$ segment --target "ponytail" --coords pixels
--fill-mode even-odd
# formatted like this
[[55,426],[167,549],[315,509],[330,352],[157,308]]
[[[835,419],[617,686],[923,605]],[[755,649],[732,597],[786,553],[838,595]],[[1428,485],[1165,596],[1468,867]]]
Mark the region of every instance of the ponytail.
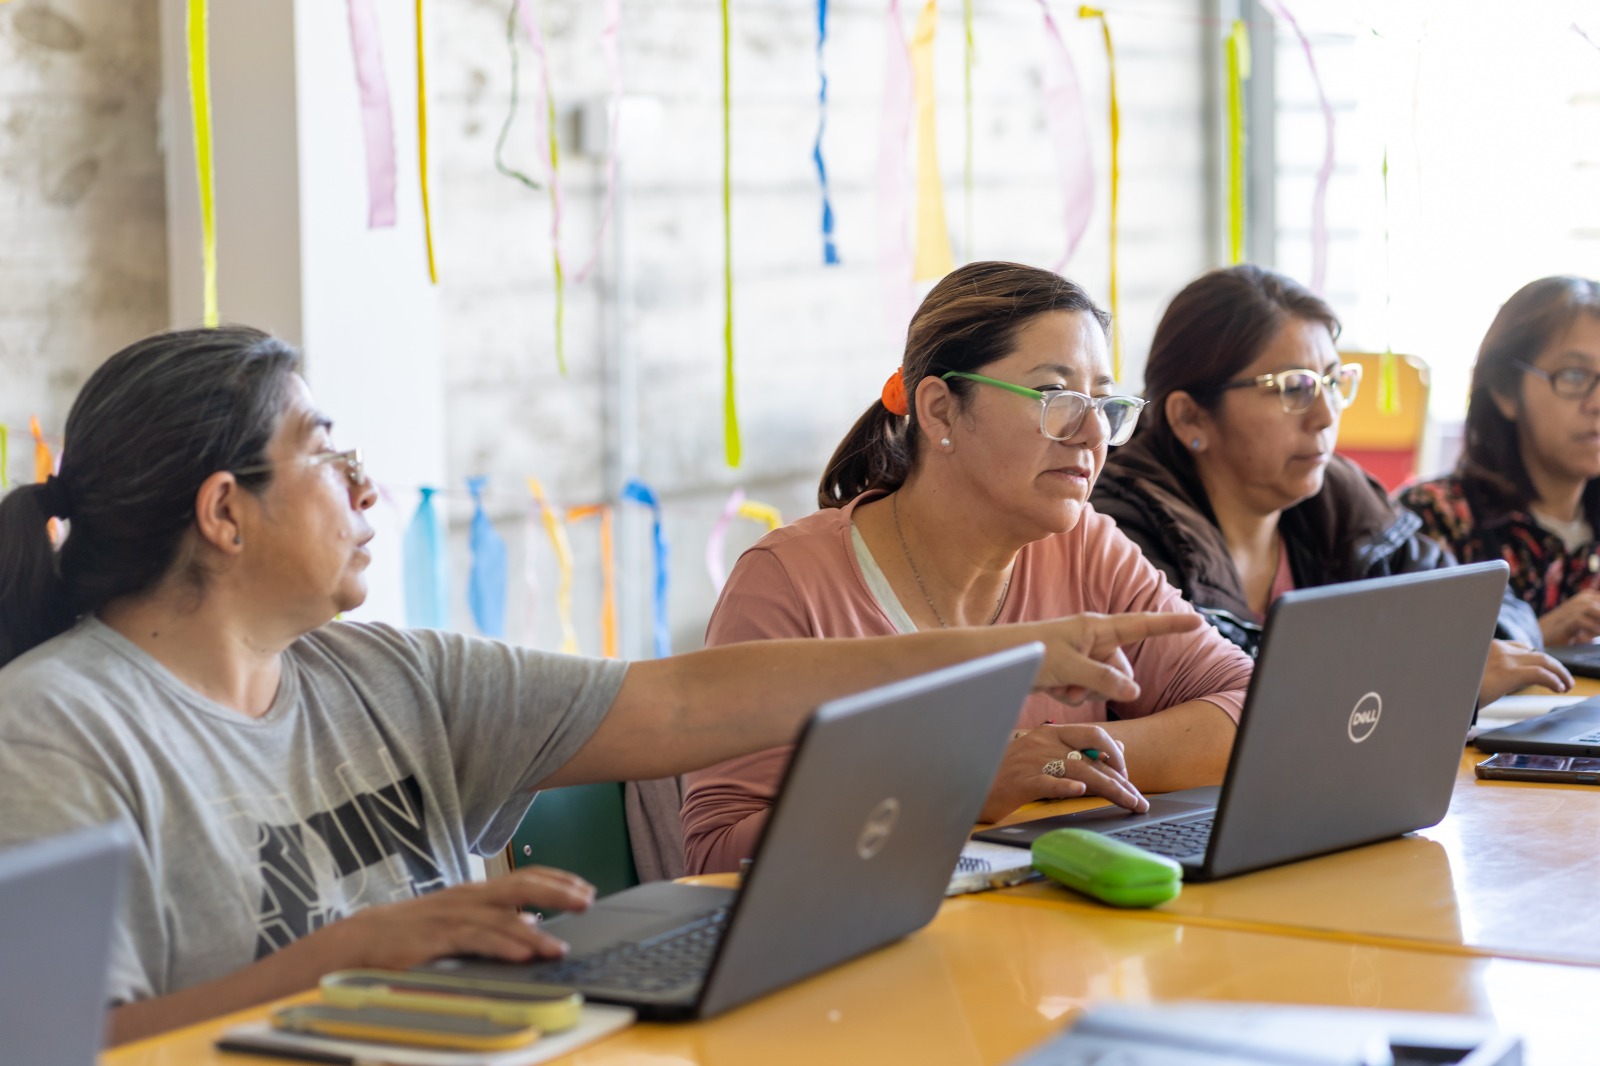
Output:
[[825,469],[818,489],[818,506],[823,509],[843,507],[863,492],[870,490],[894,491],[904,483],[912,467],[914,455],[914,438],[910,432],[907,418],[893,413],[878,399],[863,413],[834,452]]
[[58,570],[57,558],[49,533],[51,486],[41,483],[19,486],[0,499],[0,667],[27,650],[68,629],[75,617]]

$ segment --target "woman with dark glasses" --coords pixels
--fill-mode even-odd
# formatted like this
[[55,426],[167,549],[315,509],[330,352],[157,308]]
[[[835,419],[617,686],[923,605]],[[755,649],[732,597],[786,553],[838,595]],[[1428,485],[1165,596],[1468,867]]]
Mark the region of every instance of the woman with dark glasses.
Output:
[[[1128,440],[1144,402],[1116,390],[1107,345],[1108,318],[1079,287],[1049,271],[1008,263],[980,262],[959,268],[932,288],[911,322],[901,367],[839,445],[821,480],[818,512],[767,536],[739,559],[708,626],[708,645],[791,637],[866,637],[1093,612],[1154,611],[1189,615],[1192,609],[1087,500],[1110,444]],[[1130,646],[1126,654],[1139,694],[1110,700],[1095,694],[1076,707],[1030,697],[983,811],[986,821],[1029,801],[1094,793],[1137,811],[1147,805],[1139,790],[1161,791],[1221,781],[1250,673],[1250,660],[1207,626],[1191,632]],[[758,842],[791,749],[775,748],[689,775],[684,809],[686,856],[690,871],[734,870]]]
[[[1340,323],[1324,301],[1286,277],[1248,264],[1207,273],[1178,293],[1157,327],[1145,372],[1148,406],[1139,434],[1110,458],[1092,500],[1223,633],[1254,656],[1269,605],[1286,590],[1452,565],[1450,555],[1421,533],[1418,518],[1394,506],[1378,483],[1334,451],[1341,414],[1360,386],[1360,366],[1341,363],[1335,345]],[[1571,681],[1564,668],[1538,650],[1539,632],[1526,607],[1507,594],[1496,639],[1479,693],[1485,701],[1534,682],[1565,690]]]
[[1454,475],[1413,486],[1401,494],[1400,501],[1422,518],[1424,530],[1466,561],[1504,558],[1511,566],[1510,588],[1536,611],[1545,642],[1553,646],[1589,642],[1600,636],[1600,408],[1600,282],[1558,275],[1531,282],[1511,297],[1497,314],[1481,345],[1473,373],[1463,454]]

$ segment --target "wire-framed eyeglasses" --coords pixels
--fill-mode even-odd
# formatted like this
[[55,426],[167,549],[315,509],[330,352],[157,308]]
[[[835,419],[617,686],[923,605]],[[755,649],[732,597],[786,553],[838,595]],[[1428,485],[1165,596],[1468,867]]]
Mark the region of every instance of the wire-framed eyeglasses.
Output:
[[1563,399],[1586,400],[1591,396],[1600,380],[1600,374],[1583,367],[1569,366],[1551,372],[1519,360],[1512,360],[1513,364],[1523,371],[1544,379],[1556,396]]
[[[319,452],[301,460],[307,465],[338,464],[342,467],[347,478],[352,486],[360,487],[366,484],[367,476],[365,472],[361,448],[339,451]],[[274,470],[277,464],[267,463],[236,468],[231,471],[235,476],[264,473]]]
[[1321,376],[1311,369],[1291,369],[1226,383],[1220,386],[1217,391],[1256,387],[1277,389],[1283,411],[1291,415],[1308,411],[1326,389],[1333,410],[1337,412],[1347,408],[1355,399],[1362,376],[1362,366],[1358,363],[1346,363]]
[[1108,446],[1124,445],[1131,437],[1141,410],[1148,401],[1135,397],[1123,395],[1091,396],[1066,389],[1038,390],[977,374],[951,371],[941,375],[941,380],[960,378],[996,387],[1037,400],[1041,406],[1040,418],[1041,430],[1047,437],[1056,440],[1068,440],[1078,434],[1089,411],[1094,409],[1106,436]]

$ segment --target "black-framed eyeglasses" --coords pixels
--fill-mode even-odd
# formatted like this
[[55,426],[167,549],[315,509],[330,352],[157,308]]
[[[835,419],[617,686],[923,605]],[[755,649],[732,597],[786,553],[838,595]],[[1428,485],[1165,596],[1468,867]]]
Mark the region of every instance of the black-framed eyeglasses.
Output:
[[941,375],[941,380],[960,378],[999,388],[1040,402],[1041,432],[1053,440],[1069,440],[1079,432],[1089,411],[1094,410],[1104,430],[1108,445],[1117,446],[1124,444],[1131,438],[1139,413],[1148,401],[1136,397],[1121,395],[1093,397],[1066,389],[1038,390],[973,373],[951,371]]
[[[322,452],[306,457],[302,460],[306,465],[338,464],[343,467],[346,476],[352,486],[360,487],[366,484],[367,476],[365,472],[361,448],[332,452]],[[230,472],[236,475],[245,475],[270,472],[277,464],[267,463],[235,468]]]
[[1309,410],[1326,388],[1335,413],[1349,407],[1356,396],[1362,375],[1362,366],[1357,363],[1342,364],[1322,376],[1310,369],[1291,369],[1226,383],[1219,387],[1217,391],[1256,387],[1277,389],[1284,413],[1295,414]]
[[1600,373],[1576,366],[1568,366],[1552,372],[1514,359],[1513,364],[1523,371],[1544,379],[1556,396],[1563,399],[1586,400],[1592,395],[1600,381]]

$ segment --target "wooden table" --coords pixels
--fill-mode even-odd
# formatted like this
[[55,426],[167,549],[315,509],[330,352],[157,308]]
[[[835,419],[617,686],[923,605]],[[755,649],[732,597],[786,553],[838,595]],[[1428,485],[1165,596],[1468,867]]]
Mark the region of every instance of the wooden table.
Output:
[[[1036,899],[1001,902],[973,895],[948,901],[930,926],[904,941],[709,1022],[687,1025],[643,1024],[558,1061],[589,1066],[617,1064],[876,1063],[1002,1064],[1057,1032],[1086,1004],[1113,1000],[1142,1003],[1193,999],[1339,1005],[1473,1014],[1527,1034],[1531,1063],[1555,1066],[1582,1061],[1595,1043],[1586,1007],[1600,1001],[1600,969],[1478,958],[1240,931]],[[227,1025],[266,1014],[262,1008],[106,1053],[101,1066],[220,1066],[271,1061],[214,1053],[210,1044]]]

